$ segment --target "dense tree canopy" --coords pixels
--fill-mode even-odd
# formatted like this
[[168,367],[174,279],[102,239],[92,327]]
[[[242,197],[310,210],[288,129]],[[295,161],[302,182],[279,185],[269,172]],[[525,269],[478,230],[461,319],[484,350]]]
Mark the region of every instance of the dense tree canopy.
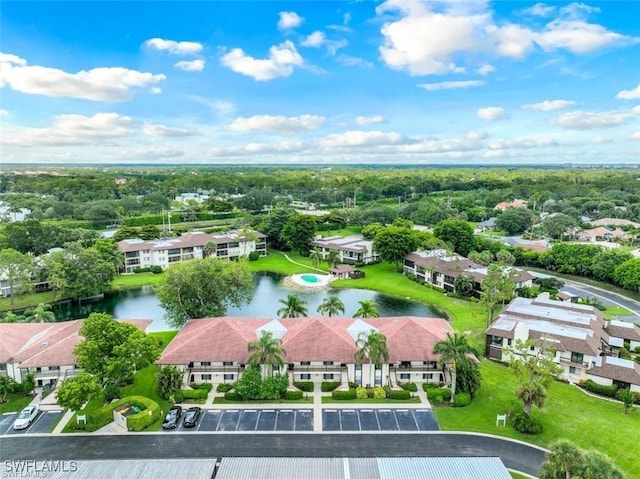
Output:
[[406,255],[411,252],[416,250],[418,245],[416,238],[411,229],[397,226],[389,226],[379,230],[374,239],[374,248],[379,254],[382,260],[393,263],[398,271],[402,271],[402,263]]
[[522,233],[532,226],[532,221],[533,215],[531,211],[525,208],[508,208],[496,218],[496,227],[510,235],[513,235]]
[[466,257],[473,248],[474,246],[474,234],[473,229],[466,221],[451,219],[450,219],[439,222],[434,228],[433,232],[436,237],[449,244],[453,247],[454,252]]
[[281,234],[282,238],[291,249],[296,252],[305,256],[309,254],[309,249],[310,243],[314,240],[317,229],[317,225],[315,220],[312,216],[306,215],[294,215],[288,219],[283,228]]

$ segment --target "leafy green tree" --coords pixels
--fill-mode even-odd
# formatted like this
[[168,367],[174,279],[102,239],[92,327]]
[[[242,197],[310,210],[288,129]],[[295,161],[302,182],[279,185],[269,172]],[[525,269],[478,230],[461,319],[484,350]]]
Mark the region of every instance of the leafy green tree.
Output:
[[374,239],[376,235],[380,230],[384,228],[384,225],[376,222],[363,226],[361,231],[362,235],[365,239],[372,240]]
[[258,365],[262,367],[265,374],[273,375],[273,365],[284,365],[284,360],[285,350],[281,345],[281,340],[274,337],[272,332],[263,330],[259,339],[248,343],[248,351],[252,353],[249,359],[249,363],[253,365]]
[[295,215],[288,219],[282,230],[281,236],[288,246],[294,251],[304,256],[308,255],[310,243],[314,240],[317,229],[316,221],[312,216],[306,215]]
[[453,219],[446,219],[437,224],[434,228],[433,232],[436,237],[447,243],[452,245],[454,252],[466,257],[473,248],[474,246],[474,235],[473,228],[465,221]]
[[326,315],[330,317],[334,315],[344,314],[345,310],[345,305],[336,294],[331,294],[325,297],[317,309],[317,312],[322,315]]
[[377,233],[374,242],[374,248],[379,254],[382,260],[394,263],[398,272],[402,271],[402,263],[406,255],[413,251],[415,251],[418,245],[415,237],[410,229],[396,226],[390,226],[382,229]]
[[593,276],[596,280],[607,282],[614,282],[614,273],[617,267],[621,265],[625,262],[633,259],[631,253],[619,249],[609,248],[604,248],[593,257],[591,269]]
[[340,260],[340,252],[334,249],[330,249],[327,254],[326,260],[328,265],[331,267],[336,267]]
[[45,303],[40,303],[34,308],[29,309],[25,312],[25,316],[24,321],[27,322],[41,323],[50,322],[55,322],[56,317],[50,305]]
[[494,261],[494,256],[492,252],[488,250],[484,250],[479,252],[477,251],[471,251],[468,256],[469,259],[478,264],[483,266],[487,266]]
[[252,400],[261,398],[262,388],[262,377],[260,367],[254,364],[249,364],[245,369],[240,379],[236,383],[234,387],[237,394],[244,400]]
[[91,313],[81,326],[79,333],[84,339],[75,347],[74,351],[78,366],[88,373],[95,375],[102,385],[120,383],[136,372],[157,360],[160,354],[160,345],[158,339],[148,335],[131,324],[117,321],[107,314],[101,313]]
[[364,331],[360,332],[356,341],[356,346],[358,349],[355,354],[354,357],[356,364],[362,364],[365,360],[370,364],[374,364],[378,367],[389,361],[389,352],[387,344],[387,339],[384,334],[374,330],[370,330],[369,332]]
[[[477,365],[467,356],[471,354],[475,354],[473,347],[469,344],[468,339],[465,335],[454,333],[447,333],[446,338],[438,342],[434,345],[433,352],[440,355],[439,363],[443,366],[446,364],[450,364],[452,391],[451,402],[453,402],[458,386],[458,382],[463,383],[472,390],[463,390],[463,392],[467,392],[474,395],[477,390],[475,386],[476,382],[479,382],[479,373]],[[458,380],[459,375],[465,376]]]
[[29,256],[11,248],[0,250],[0,270],[3,274],[4,278],[9,284],[10,298],[10,303],[12,306],[15,302],[15,296],[23,293],[31,289],[31,275],[33,270],[32,261]]
[[492,263],[489,267],[486,275],[481,284],[481,303],[487,308],[488,314],[488,323],[493,320],[495,309],[497,305],[511,300],[515,294],[515,283],[513,279],[515,272],[512,268],[500,263]]
[[472,275],[466,274],[461,274],[455,278],[454,283],[454,291],[458,294],[465,296],[470,296],[474,294],[475,288],[475,280]]
[[174,366],[166,366],[161,368],[156,377],[156,381],[158,389],[158,394],[167,400],[171,394],[181,388],[184,373]]
[[166,270],[163,280],[156,287],[157,294],[161,304],[166,310],[165,317],[174,327],[182,327],[188,319],[223,316],[230,305],[238,307],[251,300],[253,293],[253,277],[245,260],[231,262],[212,257],[176,263]]
[[495,254],[496,262],[511,266],[515,263],[515,257],[513,254],[506,250],[503,249],[499,251]]
[[291,318],[302,317],[307,316],[308,312],[306,306],[306,301],[300,299],[297,295],[293,294],[289,294],[286,299],[280,299],[278,302],[284,306],[277,311],[278,316],[282,318]]
[[547,269],[561,273],[587,276],[591,275],[593,259],[602,249],[600,246],[583,244],[561,243],[555,243],[550,251],[546,251],[540,255],[540,260],[544,267]]
[[511,357],[508,366],[513,370],[519,381],[516,391],[516,396],[523,402],[525,414],[530,415],[533,404],[539,407],[543,407],[547,396],[547,390],[555,377],[561,373],[562,369],[554,363],[552,354],[543,343],[537,344],[535,340],[531,339],[527,341],[517,340],[514,347],[509,350]]
[[309,256],[310,260],[312,261],[313,267],[317,269],[322,257],[320,250],[316,247],[311,252]]
[[7,311],[4,315],[0,321],[0,322],[7,323],[11,323],[22,322],[25,318],[21,315],[17,314],[12,311]]
[[12,377],[0,375],[0,404],[6,402],[6,398],[8,394],[13,392],[16,386],[16,382],[11,378]]
[[546,231],[549,236],[554,239],[562,239],[565,234],[569,228],[576,225],[577,221],[569,216],[564,214],[558,214],[550,218],[545,219],[542,225]]
[[532,226],[532,220],[533,216],[531,210],[524,208],[508,208],[496,218],[496,227],[510,235],[522,233]]
[[101,384],[98,378],[92,374],[83,371],[68,379],[62,382],[56,391],[56,399],[59,405],[75,412],[81,410],[88,401],[100,394],[102,389]]
[[259,230],[266,235],[271,245],[274,249],[281,250],[285,249],[287,246],[285,239],[281,236],[285,225],[291,217],[295,215],[295,211],[287,208],[276,208],[270,212],[259,226]]
[[362,300],[358,302],[360,306],[353,316],[355,318],[359,317],[364,318],[370,318],[379,317],[379,313],[376,307],[374,302],[371,300]]
[[640,259],[630,259],[615,268],[613,276],[615,283],[626,289],[638,292],[640,289]]

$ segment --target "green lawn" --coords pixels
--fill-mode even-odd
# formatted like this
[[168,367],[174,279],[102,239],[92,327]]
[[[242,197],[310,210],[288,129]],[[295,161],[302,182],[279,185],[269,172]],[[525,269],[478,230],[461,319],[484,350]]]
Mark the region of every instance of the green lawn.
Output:
[[19,411],[28,405],[34,398],[30,396],[25,396],[21,394],[7,394],[7,402],[1,403],[0,406],[0,414]]
[[515,472],[510,471],[510,474],[513,479],[528,479],[528,476],[526,476],[519,474]]
[[541,434],[532,436],[521,434],[514,430],[508,422],[507,427],[496,427],[495,423],[497,414],[507,413],[515,400],[516,379],[506,366],[485,360],[481,362],[482,387],[470,405],[464,408],[434,407],[434,413],[442,430],[455,430],[474,431],[505,436],[546,447],[556,439],[565,438],[574,442],[580,447],[587,449],[596,449],[608,455],[626,474],[628,479],[640,479],[640,472],[637,468],[637,448],[640,443],[640,410],[636,409],[628,415],[624,415],[622,404],[588,396],[576,387],[560,382],[554,383],[549,391],[546,406],[541,410],[534,407],[533,414],[542,421],[544,430]]
[[54,297],[53,292],[49,291],[47,292],[37,293],[33,293],[15,296],[13,298],[14,300],[12,304],[11,297],[4,297],[0,298],[0,311],[19,310],[36,306],[41,303],[49,303],[54,301]]
[[609,320],[613,319],[614,316],[631,316],[634,314],[626,308],[619,306],[607,306],[604,312],[604,319]]
[[[282,252],[272,251],[265,257],[261,257],[258,261],[249,262],[249,266],[252,271],[257,272],[266,271],[289,275],[301,273],[307,273],[313,269],[312,262],[307,258],[295,253],[287,252],[287,256],[293,260],[307,266],[307,267],[297,265],[287,260]],[[326,262],[318,266],[322,271],[328,271]]]
[[382,398],[353,399],[351,400],[337,400],[332,397],[328,396],[324,396],[320,399],[322,403],[333,404],[387,404],[391,405],[396,404],[404,404],[411,403],[413,404],[420,403],[420,399],[418,396],[405,400],[398,400]]
[[141,273],[122,275],[118,275],[112,282],[112,289],[117,290],[140,287],[147,285],[153,285],[159,283],[163,278],[164,274],[162,273],[156,274],[148,272]]

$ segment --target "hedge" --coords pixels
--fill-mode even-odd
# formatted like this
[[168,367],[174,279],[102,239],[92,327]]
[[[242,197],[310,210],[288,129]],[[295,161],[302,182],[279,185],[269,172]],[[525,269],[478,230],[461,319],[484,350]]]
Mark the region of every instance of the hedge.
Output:
[[412,392],[417,392],[418,389],[416,384],[414,383],[404,383],[402,384],[398,384],[398,386],[404,390]]
[[524,411],[519,411],[514,414],[512,418],[512,422],[515,429],[519,432],[527,434],[536,434],[541,433],[543,429],[541,421],[534,417],[526,414],[525,415]]
[[225,393],[230,391],[233,389],[234,385],[229,383],[221,383],[217,385],[216,391],[219,393]]
[[224,396],[224,399],[230,401],[240,401],[243,399],[234,391],[228,391],[230,392],[226,392]]
[[406,400],[410,399],[411,395],[412,394],[408,391],[402,389],[400,390],[394,390],[392,389],[387,391],[386,396],[388,399],[397,400]]
[[[114,409],[126,404],[139,407],[142,411],[127,417],[127,423],[128,429],[137,432],[142,430],[160,418],[160,406],[153,400],[140,396],[129,396],[113,402],[94,411],[88,415],[88,422],[86,428],[87,431],[92,432],[101,428],[113,421],[113,413]],[[148,414],[150,410],[152,414]]]
[[293,385],[300,390],[304,392],[313,392],[314,388],[314,383],[309,381],[302,381],[300,382],[294,382]]
[[321,391],[324,392],[330,392],[334,390],[339,387],[341,383],[336,381],[331,381],[333,382],[322,382],[321,385]]
[[206,400],[208,396],[208,391],[205,389],[182,389],[178,391],[182,394],[183,402],[189,402],[189,400]]
[[429,400],[435,399],[437,397],[441,397],[445,401],[451,399],[451,390],[448,388],[430,388],[426,390],[427,396]]
[[209,383],[190,383],[190,388],[195,389],[205,390],[209,393],[213,388],[213,384]]
[[471,397],[469,393],[463,392],[459,393],[457,393],[454,397],[453,407],[463,407],[469,405],[471,401]]
[[367,399],[368,397],[367,389],[361,386],[357,388],[356,389],[356,398],[359,399]]
[[614,398],[617,392],[618,386],[614,385],[607,386],[601,385],[597,383],[590,379],[588,379],[584,384],[585,389],[591,392],[605,396]]
[[299,400],[303,398],[303,391],[287,391],[285,396],[287,400]]
[[423,383],[422,386],[423,391],[428,392],[428,390],[432,389],[436,389],[440,387],[441,386],[437,383]]
[[350,389],[345,391],[339,390],[334,390],[332,393],[332,398],[335,400],[351,400],[356,399],[356,389]]
[[380,387],[374,387],[373,390],[373,398],[376,399],[382,399],[386,398],[386,394],[387,394],[384,388]]

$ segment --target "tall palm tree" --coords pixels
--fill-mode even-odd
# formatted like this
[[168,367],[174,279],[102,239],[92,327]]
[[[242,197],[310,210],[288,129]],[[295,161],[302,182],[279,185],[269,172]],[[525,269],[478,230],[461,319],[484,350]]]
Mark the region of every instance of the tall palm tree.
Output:
[[374,302],[371,300],[362,300],[358,302],[360,306],[353,316],[355,318],[359,317],[364,318],[370,318],[379,317],[379,312],[378,312]]
[[306,306],[306,301],[300,299],[297,295],[293,294],[289,294],[286,299],[280,299],[279,302],[284,306],[277,311],[278,316],[282,318],[291,318],[302,317],[307,316],[308,312]]
[[205,243],[203,251],[204,255],[204,257],[215,256],[217,251],[217,245],[218,244],[213,241],[209,241]]
[[345,306],[338,296],[330,294],[323,300],[317,309],[317,312],[323,315],[331,316],[336,315],[340,313],[344,314],[345,310]]
[[[273,333],[269,331],[262,331],[260,338],[256,341],[248,342],[248,351],[252,354],[249,359],[249,363],[262,366],[283,365],[285,360],[283,358],[286,353],[285,349],[281,347],[281,340],[277,338],[273,337]],[[262,368],[268,371],[273,372],[273,367]]]
[[434,345],[433,353],[440,354],[440,362],[443,367],[447,363],[451,364],[450,369],[452,381],[452,390],[451,401],[453,404],[456,388],[456,364],[465,361],[470,361],[466,355],[475,353],[473,347],[469,344],[466,335],[455,333],[447,333],[445,340],[440,341]]
[[354,356],[356,364],[362,364],[366,359],[369,364],[374,364],[379,367],[384,363],[389,362],[389,353],[387,345],[387,339],[384,334],[374,330],[360,332],[356,341],[356,345],[358,348]]
[[113,263],[117,274],[120,274],[125,268],[126,262],[124,253],[118,250],[116,250],[113,255]]
[[48,322],[55,322],[55,313],[51,311],[51,307],[49,304],[41,303],[34,308],[32,308],[26,311],[24,321],[27,322],[43,323]]
[[340,259],[340,254],[337,250],[331,249],[330,249],[327,255],[326,260],[330,267],[334,267],[339,263]]
[[322,255],[319,249],[320,248],[315,247],[311,252],[309,256],[309,257],[312,262],[314,268],[317,269],[319,264],[322,257]]

